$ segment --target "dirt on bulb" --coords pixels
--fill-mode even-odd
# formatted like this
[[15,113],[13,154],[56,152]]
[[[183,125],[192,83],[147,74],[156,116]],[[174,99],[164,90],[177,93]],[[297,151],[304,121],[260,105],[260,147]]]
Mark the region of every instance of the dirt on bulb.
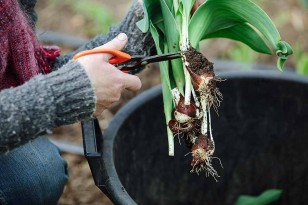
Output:
[[189,64],[188,65],[188,69],[189,69],[196,74],[200,76],[201,75],[205,73],[212,73],[213,71],[213,63],[208,60],[202,53],[198,52],[195,48],[191,47],[189,47],[187,51],[185,53],[186,60]]

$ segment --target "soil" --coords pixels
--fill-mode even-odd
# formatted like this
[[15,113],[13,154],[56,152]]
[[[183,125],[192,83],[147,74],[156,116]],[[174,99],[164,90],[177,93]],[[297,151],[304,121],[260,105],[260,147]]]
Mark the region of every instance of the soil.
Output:
[[187,51],[184,54],[188,63],[188,68],[196,74],[200,76],[205,73],[213,72],[213,63],[208,60],[202,53],[198,52],[195,48],[191,47],[189,47]]

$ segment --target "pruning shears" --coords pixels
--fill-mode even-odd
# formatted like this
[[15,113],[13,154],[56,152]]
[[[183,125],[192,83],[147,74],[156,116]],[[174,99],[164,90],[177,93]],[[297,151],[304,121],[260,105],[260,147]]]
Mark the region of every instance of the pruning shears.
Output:
[[136,55],[132,56],[124,52],[115,49],[105,48],[96,48],[91,50],[86,50],[78,53],[72,58],[75,60],[83,56],[94,54],[105,53],[110,54],[113,56],[109,61],[110,64],[116,65],[117,68],[122,71],[129,74],[135,74],[141,72],[145,65],[151,63],[165,61],[181,58],[181,55],[182,51],[174,52],[163,54],[150,56]]
[[[75,60],[83,56],[95,54],[104,53],[110,54],[114,57],[109,58],[109,63],[114,65],[120,70],[128,74],[135,74],[141,72],[145,65],[151,63],[158,62],[176,59],[181,58],[181,51],[177,52],[170,53],[158,55],[148,56],[138,55],[132,56],[124,52],[118,50],[106,48],[95,48],[97,49],[88,50],[77,53],[73,58]],[[84,154],[88,161],[96,185],[104,191],[104,193],[108,194],[108,191],[105,190],[104,182],[101,181],[101,167],[105,167],[102,163],[102,144],[103,136],[97,119],[92,119],[81,122],[82,130],[82,134],[84,149]]]

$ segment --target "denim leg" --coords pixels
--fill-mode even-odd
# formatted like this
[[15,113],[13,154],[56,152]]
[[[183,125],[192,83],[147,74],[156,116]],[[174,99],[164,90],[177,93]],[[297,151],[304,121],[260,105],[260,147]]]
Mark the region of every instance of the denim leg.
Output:
[[68,178],[67,171],[67,163],[60,155],[58,148],[54,145],[45,137],[42,137],[13,150],[6,155],[0,155],[0,204],[17,205],[52,205],[56,204],[62,193]]

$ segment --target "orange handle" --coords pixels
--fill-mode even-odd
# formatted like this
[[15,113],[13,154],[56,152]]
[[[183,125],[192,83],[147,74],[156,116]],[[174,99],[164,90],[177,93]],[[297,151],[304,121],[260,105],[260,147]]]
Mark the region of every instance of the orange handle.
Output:
[[131,59],[131,56],[128,54],[118,50],[107,48],[95,48],[95,49],[83,51],[76,54],[73,58],[75,60],[83,56],[94,54],[105,53],[113,55],[114,56],[110,58],[109,61],[110,64],[119,64],[127,61]]

